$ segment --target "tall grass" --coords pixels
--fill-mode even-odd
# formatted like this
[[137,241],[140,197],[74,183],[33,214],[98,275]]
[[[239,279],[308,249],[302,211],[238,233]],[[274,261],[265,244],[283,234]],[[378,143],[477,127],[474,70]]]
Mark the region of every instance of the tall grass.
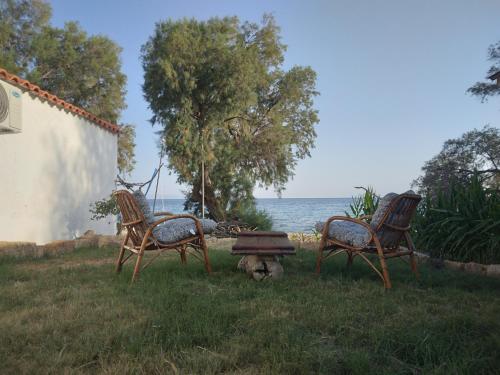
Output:
[[209,249],[214,273],[208,277],[201,263],[189,256],[187,265],[181,265],[176,254],[164,255],[145,270],[136,284],[129,285],[134,263],[127,263],[121,274],[115,274],[113,265],[118,249],[80,249],[62,256],[37,259],[0,259],[0,374],[7,374],[313,374],[496,374],[500,365],[497,346],[500,341],[500,280],[446,270],[437,270],[424,265],[419,266],[420,280],[415,280],[406,263],[394,261],[389,264],[394,286],[390,293],[386,292],[376,274],[359,258],[348,271],[343,257],[336,257],[325,263],[321,277],[314,275],[315,252],[303,251],[283,260],[285,274],[283,279],[270,282],[255,282],[236,270],[237,259],[226,250]]
[[478,176],[474,176],[464,183],[452,183],[447,190],[438,191],[435,196],[428,196],[421,204],[415,222],[415,239],[417,243],[417,247],[428,252],[435,257],[466,262],[471,261],[483,263],[500,263],[500,196],[498,190],[489,189],[483,186]]

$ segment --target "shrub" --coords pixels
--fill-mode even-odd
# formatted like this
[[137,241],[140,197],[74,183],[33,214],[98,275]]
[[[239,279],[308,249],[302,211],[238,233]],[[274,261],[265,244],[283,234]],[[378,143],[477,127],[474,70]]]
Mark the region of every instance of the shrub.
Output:
[[272,219],[270,215],[264,210],[258,210],[256,207],[254,202],[250,201],[251,202],[246,202],[240,205],[237,210],[236,215],[239,221],[241,221],[248,225],[257,229],[258,230],[266,231],[272,229]]
[[414,223],[414,236],[418,248],[429,252],[430,256],[465,262],[472,261],[483,263],[500,263],[500,200],[499,191],[483,186],[480,179],[477,175],[473,175],[468,181],[459,183],[454,181],[447,190],[439,190],[435,196],[427,196],[419,207]]
[[121,233],[121,221],[120,212],[115,198],[112,194],[108,197],[90,204],[91,220],[99,220],[104,219],[109,216],[116,216],[118,219],[116,225],[117,234]]

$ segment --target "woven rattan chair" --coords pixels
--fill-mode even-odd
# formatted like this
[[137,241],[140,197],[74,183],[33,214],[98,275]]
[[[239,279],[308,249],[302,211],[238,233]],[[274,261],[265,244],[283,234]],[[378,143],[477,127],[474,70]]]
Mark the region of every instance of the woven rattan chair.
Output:
[[[341,216],[331,216],[325,224],[318,223],[317,228],[322,230],[322,236],[316,262],[316,271],[319,275],[321,268],[321,263],[327,258],[346,251],[348,257],[347,264],[351,265],[355,256],[360,256],[381,278],[386,289],[392,288],[386,261],[390,258],[409,256],[411,268],[418,279],[418,272],[414,253],[415,248],[410,236],[410,222],[421,197],[410,191],[400,195],[392,193],[382,198],[376,211],[373,216],[366,216],[359,218],[353,218]],[[380,265],[380,271],[365,254],[377,254]],[[406,243],[407,247],[400,247],[403,239]],[[366,222],[371,219],[370,225]]]
[[[202,222],[192,215],[169,215],[156,220],[152,216],[147,205],[144,195],[140,192],[140,196],[144,197],[144,202],[139,203],[136,195],[126,190],[119,190],[114,193],[122,218],[122,227],[127,228],[127,233],[121,245],[119,256],[117,262],[116,271],[120,272],[124,263],[135,254],[137,258],[132,278],[132,282],[138,279],[140,272],[149,265],[163,252],[169,250],[177,251],[183,264],[187,262],[188,249],[194,250],[189,253],[202,261],[207,272],[211,274],[211,268]],[[163,228],[181,223],[184,227],[187,223],[191,227],[182,238],[177,238],[173,241],[164,242],[160,239]],[[141,268],[141,264],[145,252],[153,250],[159,251]],[[162,212],[153,215],[162,216],[169,213]],[[127,250],[131,253],[125,256]]]

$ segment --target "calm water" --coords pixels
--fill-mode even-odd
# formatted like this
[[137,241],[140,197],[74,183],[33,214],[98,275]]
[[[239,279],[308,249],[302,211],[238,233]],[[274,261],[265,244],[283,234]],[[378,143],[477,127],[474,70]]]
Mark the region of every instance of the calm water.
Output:
[[[266,210],[272,217],[274,230],[290,232],[311,232],[316,222],[321,220],[325,220],[329,217],[335,215],[344,215],[345,211],[348,211],[351,198],[270,198],[268,199],[257,199],[257,208]],[[169,211],[177,214],[185,212],[183,209],[183,199],[157,199],[155,211]]]

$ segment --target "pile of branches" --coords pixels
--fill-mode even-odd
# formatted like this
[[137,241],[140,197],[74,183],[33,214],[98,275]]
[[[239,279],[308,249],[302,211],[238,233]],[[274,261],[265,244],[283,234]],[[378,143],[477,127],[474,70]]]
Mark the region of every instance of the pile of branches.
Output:
[[245,231],[255,231],[257,227],[253,227],[243,222],[239,221],[229,221],[225,222],[219,222],[215,230],[212,235],[218,238],[233,238],[237,237],[240,232]]

